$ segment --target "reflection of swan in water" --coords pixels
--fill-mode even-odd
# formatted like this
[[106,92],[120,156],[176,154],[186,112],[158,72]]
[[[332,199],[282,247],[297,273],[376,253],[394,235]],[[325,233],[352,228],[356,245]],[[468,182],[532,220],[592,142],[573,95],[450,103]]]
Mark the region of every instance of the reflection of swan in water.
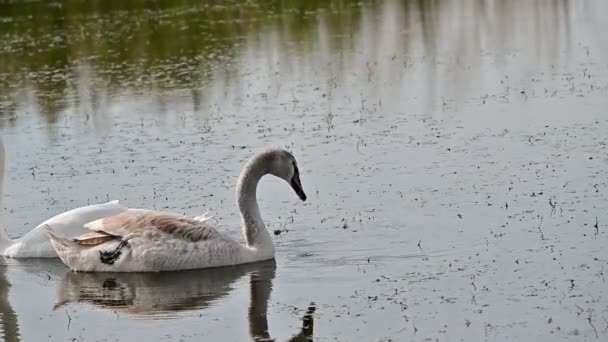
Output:
[[10,284],[6,276],[7,266],[5,265],[0,265],[0,308],[1,322],[0,326],[3,339],[6,342],[19,341],[20,339],[19,328],[17,316],[10,303],[8,298],[9,294]]
[[[267,311],[268,301],[272,288],[272,281],[274,274],[270,277],[266,274],[262,272],[251,273],[250,284],[250,305],[248,313],[249,329],[251,337],[255,341],[274,341],[270,336],[268,329]],[[289,340],[291,342],[308,341],[312,341],[313,335],[313,314],[315,311],[314,303],[312,302],[302,320],[303,324],[300,332]]]
[[[84,302],[103,308],[136,316],[155,316],[174,317],[176,312],[203,309],[217,302],[232,291],[236,282],[248,273],[250,274],[250,285],[249,330],[253,341],[270,341],[267,317],[267,309],[276,267],[274,260],[228,267],[163,273],[81,273],[67,272],[60,285],[57,308],[72,302]],[[313,332],[313,315],[315,308],[311,305],[303,319],[303,329],[290,341],[311,341]]]
[[316,308],[314,303],[311,303],[306,312],[306,313],[302,319],[302,326],[301,330],[298,334],[293,336],[288,342],[294,342],[313,341],[313,330],[314,326],[313,313],[315,312]]
[[274,276],[275,265],[274,261],[269,261],[238,266],[164,273],[83,273],[67,272],[60,285],[57,307],[72,302],[83,302],[133,315],[169,315],[176,312],[205,308],[227,295],[232,289],[235,282],[249,272],[259,272]]

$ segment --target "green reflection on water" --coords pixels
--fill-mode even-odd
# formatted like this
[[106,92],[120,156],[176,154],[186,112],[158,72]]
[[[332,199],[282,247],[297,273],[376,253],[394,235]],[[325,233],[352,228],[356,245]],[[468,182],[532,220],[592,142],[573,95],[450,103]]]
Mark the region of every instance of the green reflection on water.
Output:
[[[34,1],[0,1],[0,111],[9,121],[18,119],[18,112],[31,111],[41,114],[50,122],[55,122],[66,108],[75,108],[79,115],[78,103],[84,99],[93,107],[104,99],[116,97],[127,89],[132,92],[164,92],[176,89],[190,89],[195,107],[203,101],[202,88],[215,82],[214,75],[220,72],[226,80],[238,82],[251,59],[266,59],[270,64],[276,52],[287,55],[289,63],[310,65],[321,61],[310,56],[322,50],[326,55],[347,54],[333,69],[336,74],[352,72],[354,56],[359,52],[377,56],[385,52],[379,41],[391,42],[396,55],[403,56],[415,49],[432,61],[450,42],[453,55],[459,56],[468,50],[477,52],[485,41],[507,42],[519,28],[512,23],[523,13],[532,13],[540,18],[536,27],[536,39],[544,44],[539,47],[555,54],[568,31],[572,6],[569,0],[533,2],[465,0],[456,5],[451,1],[396,0],[392,1],[207,1],[160,1]],[[403,74],[406,70],[394,70],[388,74]],[[268,37],[272,38],[274,45],[268,45]],[[446,12],[454,21],[446,21]]]
[[67,1],[63,2],[1,2],[0,38],[3,43],[0,47],[0,93],[5,111],[15,107],[9,97],[28,86],[32,87],[42,111],[52,118],[64,108],[68,90],[78,94],[79,76],[87,66],[95,70],[96,77],[90,80],[92,89],[100,87],[108,88],[133,87],[142,91],[148,88],[197,88],[208,80],[211,68],[220,67],[229,69],[236,51],[243,48],[250,36],[254,38],[261,30],[275,30],[288,41],[297,42],[298,48],[306,50],[316,35],[317,16],[322,13],[328,17],[332,28],[343,31],[354,29],[360,10],[356,2],[342,1],[291,1],[233,2],[223,5],[219,2],[177,1],[134,1],[130,2],[96,1]]

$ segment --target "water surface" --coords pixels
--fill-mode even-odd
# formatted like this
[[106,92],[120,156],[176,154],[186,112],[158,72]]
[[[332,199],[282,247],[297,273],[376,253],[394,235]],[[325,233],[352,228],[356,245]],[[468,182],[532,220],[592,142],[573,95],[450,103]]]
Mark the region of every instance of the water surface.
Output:
[[4,340],[242,340],[290,339],[386,341],[393,340],[604,340],[608,334],[607,259],[606,149],[608,74],[608,43],[604,1],[387,1],[280,1],[216,2],[172,1],[113,3],[102,1],[0,2],[0,127],[7,151],[3,218],[10,236],[19,236],[49,216],[83,204],[119,199],[130,206],[171,210],[194,215],[209,211],[218,218],[219,229],[238,235],[239,218],[234,203],[234,185],[243,161],[262,146],[277,145],[289,148],[298,160],[309,200],[302,204],[282,181],[265,179],[259,189],[261,210],[270,230],[278,230],[276,263],[155,275],[70,274],[59,261],[3,261],[0,300]]

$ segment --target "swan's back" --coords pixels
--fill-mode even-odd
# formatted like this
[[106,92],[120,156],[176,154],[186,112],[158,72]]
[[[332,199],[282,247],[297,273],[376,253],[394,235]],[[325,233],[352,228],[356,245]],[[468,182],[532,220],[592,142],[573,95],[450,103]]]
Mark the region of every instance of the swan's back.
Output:
[[183,239],[190,242],[196,242],[204,240],[211,240],[221,238],[221,235],[204,219],[197,219],[175,214],[157,211],[140,209],[138,210],[132,210],[116,215],[103,218],[86,224],[85,227],[95,232],[104,232],[116,236],[124,237],[134,234],[167,234],[161,238],[170,238]]

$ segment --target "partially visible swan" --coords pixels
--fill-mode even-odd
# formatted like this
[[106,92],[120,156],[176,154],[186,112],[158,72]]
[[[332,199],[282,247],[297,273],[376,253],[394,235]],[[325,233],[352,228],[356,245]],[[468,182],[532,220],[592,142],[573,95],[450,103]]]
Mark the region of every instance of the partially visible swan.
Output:
[[[120,205],[118,201],[111,201],[106,203],[91,205],[78,208],[68,211],[48,219],[20,238],[11,240],[8,236],[4,227],[0,227],[0,254],[6,257],[17,258],[56,258],[57,254],[50,242],[44,228],[47,225],[52,225],[56,231],[64,236],[73,237],[77,236],[86,232],[83,225],[94,220],[119,214],[128,210]],[[5,151],[1,138],[0,140],[0,204],[2,194],[5,162]],[[1,221],[2,206],[0,205],[0,225]]]
[[219,233],[207,222],[176,214],[147,210],[132,210],[118,215],[97,220],[86,225],[92,232],[71,240],[61,237],[50,223],[47,228],[52,243],[62,261],[73,271],[126,272],[166,271],[192,269],[233,265],[274,259],[274,248],[272,239],[260,215],[256,194],[258,182],[265,174],[271,174],[287,181],[302,201],[306,201],[306,196],[302,188],[296,161],[292,154],[282,149],[269,149],[256,154],[246,163],[237,183],[237,202],[242,218],[242,226],[246,246]]

